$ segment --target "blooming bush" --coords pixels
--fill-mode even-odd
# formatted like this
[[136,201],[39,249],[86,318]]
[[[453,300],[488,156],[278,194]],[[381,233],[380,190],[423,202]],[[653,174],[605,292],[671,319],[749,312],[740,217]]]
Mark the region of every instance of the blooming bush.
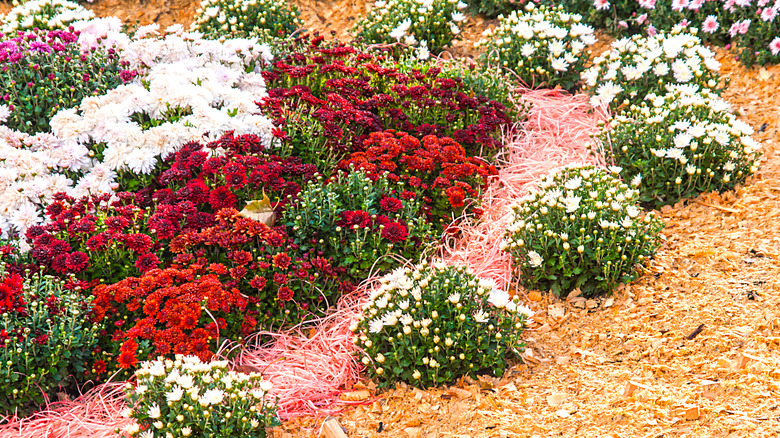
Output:
[[76,382],[71,377],[81,378],[85,373],[90,354],[97,341],[98,326],[86,320],[85,316],[90,308],[90,300],[86,299],[77,291],[64,289],[62,282],[50,277],[33,274],[26,281],[17,273],[6,272],[4,262],[0,266],[0,382],[0,414],[12,414],[23,415],[45,403],[57,388],[75,387]]
[[647,94],[664,92],[666,85],[681,84],[692,84],[708,88],[714,92],[720,92],[719,62],[715,60],[714,53],[702,44],[698,37],[679,28],[667,34],[663,33],[647,37],[635,36],[614,41],[611,49],[594,60],[594,65],[582,74],[585,85],[593,95],[590,102],[595,106],[606,105],[616,108],[633,100],[642,100]]
[[194,31],[199,31],[209,36],[218,37],[222,35],[236,37],[257,36],[262,39],[275,38],[283,38],[290,35],[303,25],[303,21],[299,17],[297,7],[288,5],[285,0],[203,0],[196,12],[196,18],[190,28]]
[[464,267],[453,267],[438,263],[431,265],[424,263],[413,268],[399,268],[381,279],[381,285],[373,290],[361,318],[354,329],[357,344],[362,350],[362,362],[368,366],[368,374],[382,385],[391,385],[400,380],[421,387],[436,386],[461,377],[488,371],[499,375],[505,368],[507,355],[519,355],[525,345],[519,341],[527,319],[534,313],[518,304],[518,299],[495,287],[493,282],[479,279]]
[[303,251],[313,249],[319,256],[331,259],[335,265],[344,268],[348,279],[357,282],[363,279],[368,271],[383,272],[395,267],[399,262],[392,255],[410,259],[416,258],[433,242],[432,227],[422,212],[422,201],[415,193],[383,177],[370,178],[363,171],[355,171],[347,174],[340,172],[327,181],[320,177],[309,183],[300,194],[297,202],[289,206],[282,218],[295,244]]
[[578,0],[552,1],[544,0],[542,4],[558,5],[562,6],[567,11],[581,15],[584,22],[597,27],[606,29],[611,32],[622,32],[628,30],[637,30],[630,19],[643,12],[642,4],[654,4],[656,0]]
[[541,0],[532,0],[529,2],[528,0],[468,0],[468,8],[474,15],[481,14],[489,18],[495,18],[499,16],[508,14],[517,9],[521,8],[525,5],[532,2],[538,4]]
[[36,29],[50,30],[65,29],[74,22],[94,18],[94,13],[75,2],[64,0],[29,0],[21,2],[14,0],[15,7],[6,14],[0,16],[0,33],[12,34],[18,31],[24,31]]
[[723,21],[723,32],[728,26],[728,34],[741,62],[749,67],[755,64],[760,65],[770,63],[775,64],[780,62],[780,21],[777,17],[780,10],[780,2],[776,1],[770,4],[769,0],[760,0],[755,3],[743,1],[738,2],[732,1],[725,1],[722,8],[728,15],[728,19]]
[[365,172],[374,179],[384,177],[394,182],[403,181],[406,187],[422,198],[423,210],[439,235],[447,225],[460,216],[467,208],[473,212],[477,206],[473,203],[467,204],[469,198],[477,200],[481,190],[487,186],[488,178],[498,173],[495,167],[478,158],[467,156],[465,150],[451,138],[441,138],[431,135],[424,137],[422,142],[407,134],[389,131],[373,133],[363,142],[364,151],[354,153],[341,162],[338,167],[343,170],[357,169]]
[[384,56],[360,51],[345,45],[323,46],[321,39],[314,39],[303,52],[297,52],[275,62],[273,69],[265,74],[269,88],[269,96],[261,105],[277,126],[276,136],[281,143],[279,155],[288,154],[300,157],[304,163],[316,164],[321,173],[329,175],[336,163],[351,153],[362,149],[362,140],[371,132],[393,129],[406,132],[420,138],[429,134],[450,137],[463,146],[470,155],[492,154],[501,147],[500,130],[509,127],[512,121],[503,105],[484,96],[465,94],[469,89],[461,80],[440,77],[442,70],[437,67],[403,73]]
[[653,256],[659,245],[659,232],[663,225],[651,212],[643,216],[636,204],[638,193],[603,170],[590,166],[578,167],[564,167],[549,175],[540,183],[539,190],[531,194],[513,209],[513,218],[507,228],[504,247],[513,257],[515,267],[520,271],[522,283],[528,288],[549,290],[558,296],[566,294],[579,287],[585,297],[605,292],[610,294],[621,282],[628,283],[637,277],[637,266]]
[[78,43],[78,34],[62,31],[44,32],[31,32],[0,42],[0,122],[13,129],[26,133],[45,132],[49,130],[49,120],[59,110],[76,106],[84,97],[102,93],[132,79],[135,73],[123,68],[117,54],[113,49],[82,52]]
[[458,0],[379,0],[374,3],[374,7],[367,15],[356,22],[353,32],[366,43],[373,44],[389,44],[399,42],[412,47],[418,47],[418,57],[424,59],[428,57],[430,53],[438,53],[458,38],[461,31],[457,24],[467,19],[462,12],[468,5]]
[[750,136],[753,132],[752,128],[739,120],[728,111],[730,105],[707,89],[701,90],[692,86],[670,86],[667,93],[659,95],[649,94],[645,103],[631,106],[622,114],[615,117],[602,131],[602,140],[611,143],[612,157],[615,163],[623,168],[621,174],[625,180],[636,180],[640,201],[653,206],[672,204],[683,198],[692,197],[704,192],[727,190],[742,182],[757,169],[760,145]]
[[494,62],[500,66],[515,71],[524,82],[535,85],[545,84],[550,87],[558,85],[570,90],[577,84],[582,67],[589,55],[586,47],[596,42],[592,27],[581,23],[581,15],[567,13],[562,6],[550,8],[546,6],[535,7],[530,2],[526,7],[526,12],[514,11],[506,17],[500,17],[498,27],[492,31],[488,29],[483,35],[493,38],[479,41],[476,45],[486,48],[482,58],[485,63]]
[[204,360],[210,359],[223,340],[228,339],[239,341],[257,329],[255,298],[243,295],[222,269],[201,263],[185,269],[170,268],[149,270],[139,277],[129,277],[111,285],[99,285],[93,289],[94,301],[93,320],[104,323],[106,329],[101,334],[100,348],[92,367],[96,376],[100,378],[117,370],[133,370],[140,361],[151,359],[159,355],[186,354],[194,355]]
[[205,363],[193,356],[178,356],[173,360],[157,359],[143,363],[135,373],[137,385],[127,384],[127,397],[132,407],[129,415],[139,422],[124,430],[132,436],[148,437],[159,436],[230,438],[237,436],[266,437],[266,428],[280,424],[276,414],[276,404],[267,393],[272,387],[270,382],[264,380],[256,373],[246,374],[228,370],[228,361],[214,361]]

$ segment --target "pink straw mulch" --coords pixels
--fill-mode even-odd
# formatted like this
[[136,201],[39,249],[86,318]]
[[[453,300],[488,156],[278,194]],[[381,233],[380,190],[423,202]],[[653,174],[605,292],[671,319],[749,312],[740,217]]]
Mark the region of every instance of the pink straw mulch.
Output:
[[475,224],[466,222],[460,227],[461,233],[456,241],[447,241],[441,251],[445,263],[467,265],[478,277],[494,280],[499,288],[504,288],[512,283],[511,255],[501,249],[504,232],[511,218],[511,207],[530,191],[542,177],[555,168],[572,164],[589,164],[604,166],[603,154],[591,154],[587,144],[592,141],[590,136],[598,131],[598,122],[607,119],[604,110],[593,110],[586,95],[568,95],[557,90],[540,89],[522,91],[522,98],[531,105],[528,120],[516,128],[511,139],[507,139],[505,152],[498,157],[499,175],[495,177],[482,197],[481,204],[484,213]]
[[357,321],[365,301],[364,287],[356,292],[342,297],[339,301],[334,312],[323,318],[283,333],[261,332],[254,335],[233,362],[235,367],[244,372],[259,372],[274,385],[269,394],[278,398],[280,417],[286,420],[294,417],[331,415],[339,412],[349,405],[368,403],[372,400],[351,401],[343,400],[338,397],[359,382],[361,365],[356,354],[359,350],[353,341],[351,325]]
[[14,419],[6,424],[0,425],[0,438],[56,438],[67,437],[90,438],[99,438],[118,437],[117,429],[121,430],[135,422],[132,418],[123,417],[122,413],[127,406],[123,398],[123,389],[125,382],[119,383],[106,383],[95,388],[74,400],[51,403],[45,410],[23,419]]

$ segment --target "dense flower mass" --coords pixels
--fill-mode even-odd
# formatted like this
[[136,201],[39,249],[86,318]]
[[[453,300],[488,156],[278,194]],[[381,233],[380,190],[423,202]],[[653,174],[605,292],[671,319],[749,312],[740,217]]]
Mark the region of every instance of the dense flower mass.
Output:
[[238,436],[249,436],[266,437],[266,428],[280,424],[276,416],[276,405],[269,393],[274,386],[256,373],[246,374],[228,370],[228,361],[201,361],[197,356],[177,355],[174,360],[159,358],[142,363],[135,373],[135,384],[128,384],[126,391],[130,404],[128,415],[138,421],[122,431],[133,436],[145,437],[164,436],[228,438]]
[[594,60],[594,65],[585,71],[582,76],[586,86],[592,95],[591,102],[594,106],[607,105],[614,109],[633,100],[642,99],[649,94],[664,92],[666,85],[689,84],[708,88],[715,92],[721,91],[718,72],[720,65],[711,50],[704,46],[698,37],[679,28],[669,33],[660,33],[654,36],[623,38],[612,43],[612,48]]
[[[611,292],[621,283],[627,283],[638,277],[636,267],[652,257],[660,244],[659,232],[664,224],[651,213],[644,214],[637,205],[638,191],[622,183],[606,171],[590,166],[561,168],[553,172],[540,183],[539,190],[529,195],[516,206],[505,236],[504,249],[512,255],[522,283],[529,288],[549,290],[560,297],[579,287],[585,296]],[[620,168],[612,168],[612,172],[619,172]]]
[[424,263],[413,268],[399,268],[380,279],[380,285],[371,292],[370,299],[354,329],[357,345],[362,348],[362,363],[368,367],[369,374],[384,385],[391,385],[399,380],[421,387],[440,385],[466,375],[489,371],[499,376],[505,367],[505,355],[519,355],[524,345],[518,341],[527,320],[534,312],[518,304],[518,299],[497,288],[493,282],[479,279],[464,267],[453,267],[438,263],[431,265]]
[[[421,196],[423,203],[423,210],[439,232],[468,208],[472,211],[478,206],[469,201],[478,199],[480,190],[487,186],[488,178],[498,172],[495,167],[476,157],[469,157],[461,146],[449,138],[438,138],[432,135],[426,136],[421,141],[407,134],[388,131],[373,133],[363,142],[364,151],[353,153],[340,163],[338,167],[344,170],[354,169],[362,170],[373,178],[383,177],[395,182],[403,182],[405,187]],[[382,210],[393,212],[401,209],[401,200],[389,196],[381,201]]]
[[431,53],[438,53],[460,37],[461,30],[458,26],[467,18],[462,12],[468,6],[460,0],[380,0],[375,2],[370,12],[364,17],[357,21],[354,30],[355,34],[366,43],[400,43],[416,49],[415,54],[420,59],[427,59]]
[[6,14],[0,16],[0,33],[12,34],[18,31],[27,31],[35,29],[50,30],[65,29],[72,23],[83,20],[88,20],[94,17],[94,13],[75,2],[67,0],[28,0],[17,5]]
[[550,8],[546,6],[535,7],[530,2],[526,7],[526,12],[514,11],[505,17],[500,17],[498,27],[494,30],[488,29],[483,35],[490,38],[477,42],[477,47],[484,47],[484,62],[495,63],[517,73],[522,81],[530,85],[537,86],[544,84],[551,87],[559,85],[567,89],[573,89],[579,80],[579,74],[588,56],[587,47],[596,42],[593,28],[583,23],[580,15],[567,13],[562,6]]
[[275,62],[272,70],[265,73],[270,95],[263,103],[263,110],[277,125],[276,137],[282,142],[281,151],[301,157],[305,163],[316,163],[321,172],[329,174],[335,164],[351,152],[361,150],[363,138],[371,132],[393,129],[406,132],[419,138],[430,134],[450,137],[463,146],[470,155],[492,155],[502,147],[499,137],[501,129],[509,128],[512,122],[504,106],[481,95],[473,95],[460,78],[440,77],[443,69],[436,67],[402,72],[395,64],[388,66],[389,59],[384,55],[359,51],[353,47],[341,45],[323,45],[321,39],[316,38],[301,52],[296,52]]
[[602,141],[610,143],[614,162],[622,168],[621,174],[626,181],[637,181],[640,202],[655,206],[675,203],[679,200],[713,190],[727,190],[742,182],[757,169],[760,145],[751,137],[753,129],[732,114],[728,103],[707,89],[700,90],[694,86],[670,86],[664,94],[649,94],[644,102],[631,106],[622,114],[615,117],[603,130]]

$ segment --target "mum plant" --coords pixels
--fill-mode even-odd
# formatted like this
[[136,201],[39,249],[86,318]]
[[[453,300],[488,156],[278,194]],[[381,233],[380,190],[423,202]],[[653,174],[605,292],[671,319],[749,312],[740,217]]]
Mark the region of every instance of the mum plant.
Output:
[[95,17],[94,13],[75,2],[66,0],[29,0],[20,2],[13,0],[14,8],[4,15],[0,15],[0,33],[12,34],[18,31],[27,31],[35,29],[50,30],[66,29],[71,24],[78,21],[91,19]]
[[591,166],[558,168],[539,184],[539,189],[526,197],[513,210],[513,216],[507,228],[503,248],[513,256],[513,265],[519,272],[521,281],[527,288],[549,290],[557,296],[565,295],[578,287],[586,297],[602,293],[610,293],[621,283],[627,283],[638,277],[637,266],[645,262],[654,255],[660,244],[659,232],[664,224],[651,213],[643,214],[637,204],[638,192],[622,183],[614,176],[601,169]]
[[721,79],[718,73],[720,64],[715,58],[714,53],[704,45],[696,35],[678,27],[668,33],[659,33],[653,36],[644,37],[636,35],[629,38],[623,38],[613,42],[611,49],[594,60],[594,65],[582,74],[586,89],[592,94],[591,102],[594,106],[607,105],[614,109],[633,100],[640,100],[649,94],[663,92],[667,85],[682,84],[690,84],[708,88],[718,94],[722,89]]
[[364,43],[373,44],[390,44],[399,42],[411,47],[418,47],[417,56],[422,59],[427,58],[432,53],[438,53],[459,38],[460,30],[457,24],[467,19],[462,12],[468,5],[458,0],[380,0],[375,2],[371,11],[364,17],[358,20],[353,31]]
[[644,102],[631,106],[623,113],[614,117],[602,131],[602,141],[611,143],[611,155],[616,165],[622,167],[621,175],[624,179],[638,182],[639,202],[658,207],[706,192],[727,190],[742,182],[757,170],[760,146],[751,136],[753,129],[730,113],[728,103],[706,88],[701,90],[694,86],[670,86],[665,94],[649,94]]
[[53,277],[30,273],[25,280],[19,273],[7,272],[3,262],[0,266],[0,383],[0,413],[23,415],[46,403],[56,390],[75,386],[76,382],[73,378],[79,379],[85,375],[92,350],[96,344],[100,327],[85,318],[91,307],[90,299],[86,298],[76,290],[68,289],[71,285]]
[[266,428],[280,424],[276,415],[277,405],[269,393],[273,386],[256,373],[246,374],[229,370],[227,361],[203,362],[198,357],[177,355],[174,360],[160,358],[143,363],[135,373],[136,385],[128,384],[126,392],[131,407],[128,415],[138,422],[124,430],[131,435],[146,438],[156,436],[201,437],[226,438],[238,436],[266,437]]
[[6,126],[24,133],[49,132],[49,121],[57,111],[78,105],[84,97],[101,94],[131,80],[136,73],[127,69],[114,49],[89,51],[83,52],[78,42],[78,34],[60,30],[47,32],[39,31],[26,33],[0,42],[0,113],[7,111],[4,122]]
[[464,267],[422,263],[412,268],[399,268],[380,279],[380,285],[371,292],[370,298],[354,328],[357,346],[361,348],[362,363],[367,366],[368,374],[382,385],[392,385],[400,380],[419,387],[439,386],[462,376],[488,372],[500,375],[506,365],[506,356],[518,356],[523,350],[524,345],[520,340],[526,321],[534,312],[518,304],[518,298],[498,289],[492,281],[479,279]]
[[262,39],[277,38],[283,38],[289,36],[303,25],[296,6],[291,6],[284,0],[203,0],[196,12],[196,19],[190,27],[191,30],[201,32],[210,37],[230,36],[237,37],[256,36]]
[[467,156],[464,148],[450,138],[439,138],[433,135],[425,136],[421,141],[405,133],[388,131],[372,133],[363,143],[364,151],[354,153],[339,163],[338,167],[343,170],[362,170],[374,179],[381,177],[396,182],[403,182],[405,187],[417,194],[423,203],[422,209],[438,235],[454,220],[462,215],[464,211],[478,212],[478,200],[480,191],[486,188],[489,177],[497,174],[497,169],[480,158]]
[[372,178],[362,171],[338,172],[329,180],[319,177],[314,181],[309,182],[300,194],[297,202],[289,206],[282,218],[296,245],[303,251],[313,249],[320,256],[333,260],[334,265],[344,268],[349,280],[360,282],[369,271],[384,272],[398,265],[395,255],[410,259],[417,258],[432,242],[432,227],[422,212],[422,200],[412,191],[404,187],[403,183],[394,183],[385,177],[376,175]]
[[590,53],[586,48],[596,42],[593,28],[583,23],[580,15],[567,13],[562,6],[552,7],[542,6],[536,7],[530,2],[525,8],[525,12],[514,11],[505,17],[500,17],[498,27],[494,30],[488,29],[483,35],[490,38],[479,41],[476,46],[484,48],[483,61],[488,64],[493,63],[516,72],[522,81],[534,85],[545,84],[550,87],[558,85],[570,90],[574,88],[579,80],[580,72]]

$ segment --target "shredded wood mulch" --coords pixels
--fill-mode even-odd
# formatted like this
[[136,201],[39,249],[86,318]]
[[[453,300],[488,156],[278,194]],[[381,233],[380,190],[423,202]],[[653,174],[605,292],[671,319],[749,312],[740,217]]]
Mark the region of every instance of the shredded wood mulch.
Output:
[[[722,74],[731,80],[725,96],[757,132],[755,138],[763,143],[765,156],[759,171],[741,188],[722,194],[707,194],[662,210],[665,244],[642,278],[607,298],[588,300],[573,296],[562,299],[530,292],[530,305],[537,313],[525,335],[528,347],[523,364],[516,364],[501,378],[465,379],[450,387],[423,391],[400,384],[393,390],[377,391],[369,385],[345,396],[357,400],[378,396],[379,401],[344,412],[337,420],[350,437],[591,437],[767,437],[780,435],[780,198],[780,158],[774,153],[780,125],[780,66],[745,69],[726,50],[715,48],[722,63]],[[189,24],[199,2],[182,0],[99,0],[87,6],[100,15],[115,15],[130,23]],[[295,0],[309,29],[347,39],[349,29],[370,3],[363,0],[318,1]],[[451,53],[457,56],[474,56],[473,43],[493,21],[471,18],[464,30],[465,41],[456,44]],[[294,420],[272,431],[275,438],[319,435],[322,420]],[[9,9],[8,3],[0,3],[0,13]]]

